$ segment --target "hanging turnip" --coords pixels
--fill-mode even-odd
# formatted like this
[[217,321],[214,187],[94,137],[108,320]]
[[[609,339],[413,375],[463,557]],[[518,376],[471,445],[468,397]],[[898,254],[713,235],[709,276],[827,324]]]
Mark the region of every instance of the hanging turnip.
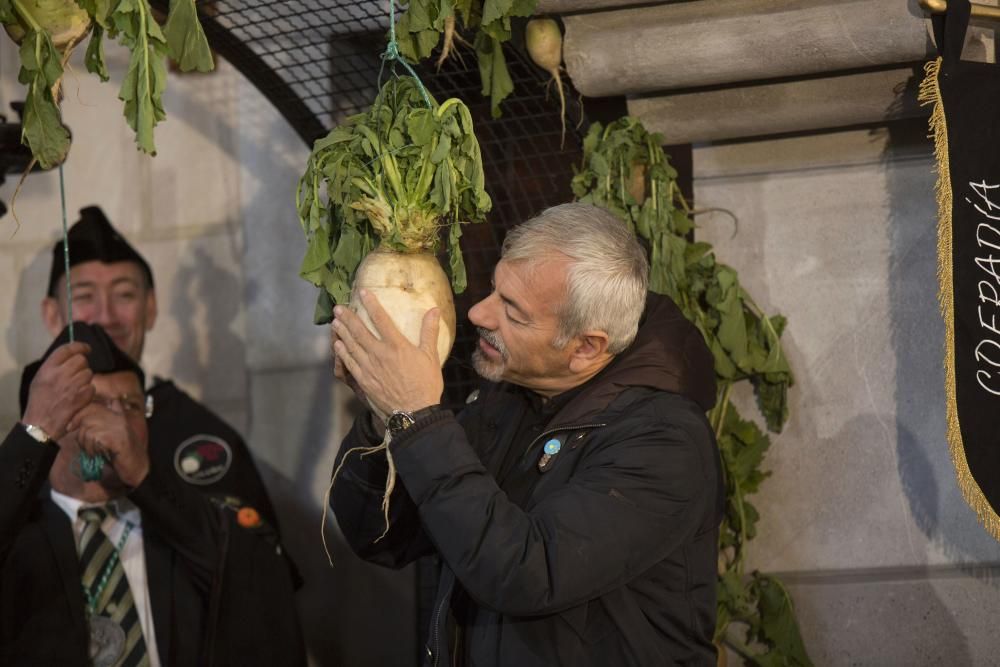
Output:
[[[374,328],[357,295],[362,287],[375,294],[400,331],[413,343],[418,344],[423,315],[433,306],[441,311],[438,351],[441,364],[447,359],[455,336],[455,314],[452,293],[465,290],[466,274],[459,244],[462,223],[482,221],[492,204],[485,190],[481,155],[468,108],[454,97],[438,105],[412,77],[393,77],[382,87],[371,109],[348,119],[315,144],[297,191],[297,209],[308,243],[299,274],[321,289],[314,319],[319,324],[331,322],[333,305],[347,303],[374,332]],[[443,230],[447,238],[450,282],[435,257]],[[365,452],[385,450],[390,467],[383,507],[386,512],[395,474],[385,442]]]
[[560,73],[562,58],[562,35],[558,24],[555,20],[547,18],[539,18],[528,21],[525,30],[525,42],[527,50],[534,63],[551,75],[551,81],[555,82],[560,102],[560,115],[562,131],[561,138],[561,147],[565,140],[565,120],[566,114],[564,93]]

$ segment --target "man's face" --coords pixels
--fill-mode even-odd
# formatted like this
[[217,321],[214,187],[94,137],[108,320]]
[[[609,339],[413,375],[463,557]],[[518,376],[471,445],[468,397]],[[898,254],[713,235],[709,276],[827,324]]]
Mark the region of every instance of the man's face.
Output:
[[[129,371],[120,372],[94,375],[91,381],[96,391],[91,403],[100,406],[101,413],[100,418],[106,423],[116,423],[120,426],[122,421],[137,443],[148,446],[148,433],[145,412],[145,396],[137,375]],[[69,432],[60,441],[60,451],[52,472],[61,475],[77,469],[80,447],[73,432]],[[99,483],[108,497],[114,497],[127,492],[128,488],[121,480],[112,465],[105,464]],[[61,485],[50,475],[55,489],[60,490]]]
[[479,330],[478,348],[473,355],[473,364],[479,374],[492,381],[503,380],[526,387],[544,395],[553,395],[571,373],[569,366],[569,352],[565,349],[556,349],[552,344],[558,333],[559,309],[565,297],[568,260],[559,257],[535,263],[500,261],[495,268],[492,293],[469,310],[469,319]]
[[[125,261],[107,264],[97,261],[79,263],[71,268],[73,319],[99,325],[105,330],[119,348],[139,363],[146,332],[152,328],[157,314],[155,295],[147,285],[142,269],[135,262]],[[42,306],[43,317],[50,334],[57,335],[67,324],[65,277],[58,282],[56,298],[46,297]]]

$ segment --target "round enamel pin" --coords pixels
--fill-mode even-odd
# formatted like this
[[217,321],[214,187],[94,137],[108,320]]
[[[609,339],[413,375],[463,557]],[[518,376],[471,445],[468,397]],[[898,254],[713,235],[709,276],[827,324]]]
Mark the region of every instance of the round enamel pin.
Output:
[[540,472],[546,472],[551,466],[551,464],[556,454],[560,451],[562,444],[561,440],[557,438],[552,438],[545,443],[543,447],[543,453],[538,462],[538,468]]

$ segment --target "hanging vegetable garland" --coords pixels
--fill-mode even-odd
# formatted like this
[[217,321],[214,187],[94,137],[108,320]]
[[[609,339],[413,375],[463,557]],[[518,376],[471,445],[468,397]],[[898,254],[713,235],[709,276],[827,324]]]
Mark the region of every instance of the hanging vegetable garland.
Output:
[[[794,381],[779,339],[786,323],[782,315],[766,316],[740,284],[735,270],[717,261],[710,244],[689,240],[694,227],[688,207],[677,185],[676,175],[661,147],[661,136],[647,132],[638,120],[627,116],[604,127],[598,122],[590,127],[583,144],[583,165],[571,183],[577,199],[606,208],[628,222],[650,251],[650,290],[670,296],[703,335],[714,356],[719,398],[709,417],[717,437],[726,474],[727,493],[726,510],[720,536],[717,642],[726,644],[752,665],[778,664],[795,666],[811,664],[804,648],[787,591],[775,577],[755,572],[747,579],[743,571],[746,543],[755,536],[758,513],[746,497],[755,492],[768,474],[759,469],[771,440],[752,422],[742,418],[729,398],[734,383],[745,380],[752,382],[768,430],[779,432],[788,418],[787,389]],[[741,641],[729,627],[735,621],[746,628],[746,641]]]
[[167,75],[165,61],[168,55],[184,70],[211,71],[215,65],[197,14],[195,0],[171,0],[169,14],[163,28],[155,21],[148,0],[0,0],[0,21],[11,38],[20,45],[21,68],[18,80],[28,87],[24,110],[22,139],[42,167],[47,169],[63,163],[70,147],[70,135],[62,122],[59,104],[59,91],[66,64],[75,47],[90,33],[90,38],[85,57],[86,68],[106,82],[109,78],[103,51],[103,38],[108,36],[128,48],[131,54],[128,70],[119,91],[128,125],[135,131],[138,148],[155,156],[154,126],[165,117],[162,100]]
[[530,17],[534,12],[538,0],[411,0],[406,11],[395,26],[400,53],[413,63],[427,59],[443,38],[442,53],[437,63],[439,67],[452,51],[456,40],[459,18],[463,29],[476,32],[473,44],[478,62],[482,86],[482,94],[490,98],[493,117],[500,117],[500,104],[514,89],[501,46],[512,37],[511,19],[515,17]]

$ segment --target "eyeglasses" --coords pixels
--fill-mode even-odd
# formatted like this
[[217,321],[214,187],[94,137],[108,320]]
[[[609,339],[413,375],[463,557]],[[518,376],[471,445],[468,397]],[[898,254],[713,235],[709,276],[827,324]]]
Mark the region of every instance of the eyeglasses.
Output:
[[124,394],[117,396],[108,396],[96,394],[91,401],[99,404],[114,412],[118,412],[124,414],[130,414],[141,413],[147,418],[151,417],[153,413],[153,397],[149,396],[141,397],[129,394]]

